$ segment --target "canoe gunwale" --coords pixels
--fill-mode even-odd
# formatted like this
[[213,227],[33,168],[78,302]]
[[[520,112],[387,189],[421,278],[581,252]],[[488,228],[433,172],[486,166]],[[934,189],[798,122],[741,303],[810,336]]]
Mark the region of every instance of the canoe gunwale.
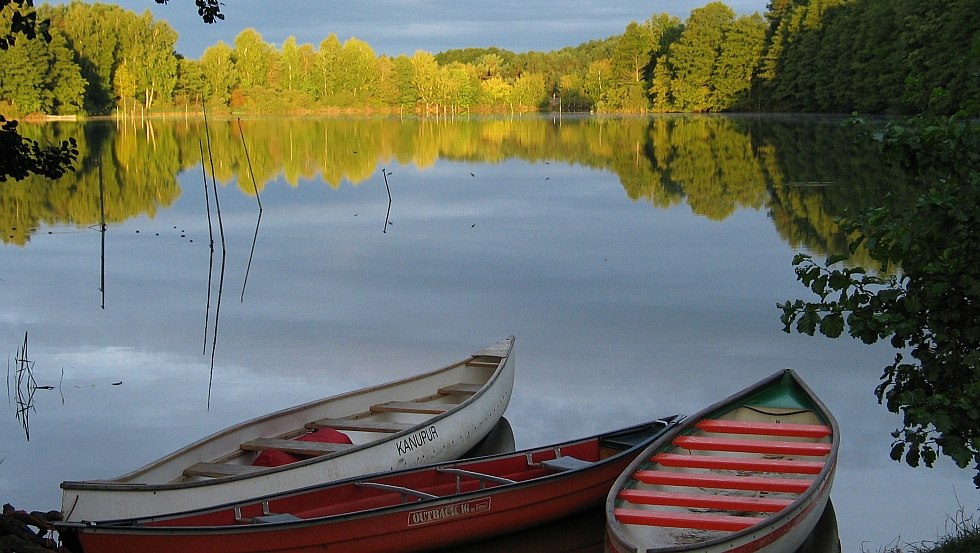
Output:
[[393,443],[419,431],[419,424],[371,441],[355,445],[342,451],[318,456],[275,467],[264,467],[244,473],[194,481],[155,483],[144,483],[131,481],[157,468],[172,462],[188,452],[252,426],[312,410],[322,405],[388,388],[397,387],[417,381],[434,378],[441,374],[455,370],[480,357],[496,357],[500,360],[497,367],[478,392],[470,395],[459,404],[452,404],[452,408],[425,421],[426,425],[434,424],[455,415],[487,394],[501,377],[506,365],[512,362],[514,335],[502,340],[508,343],[507,350],[486,348],[464,359],[430,371],[322,398],[269,413],[229,426],[182,447],[140,468],[116,478],[100,480],[66,481],[61,483],[62,490],[135,491],[171,490],[201,488],[216,484],[251,479],[325,462],[385,443]]
[[[745,389],[715,403],[690,416],[683,422],[661,436],[644,451],[614,484],[606,503],[607,531],[615,536],[607,536],[607,550],[619,551],[624,549],[609,546],[616,542],[633,550],[633,544],[620,535],[613,511],[618,501],[618,492],[642,463],[647,456],[669,446],[676,437],[692,433],[698,421],[729,411],[761,390],[774,385],[783,378],[790,378],[808,397],[813,404],[816,413],[825,419],[831,428],[831,448],[819,473],[815,474],[811,486],[778,513],[774,513],[762,522],[720,537],[686,545],[668,546],[634,550],[643,553],[677,553],[693,551],[728,551],[717,546],[769,533],[766,529],[777,528],[791,524],[795,525],[799,519],[810,513],[814,507],[829,500],[829,489],[836,468],[840,439],[839,426],[831,411],[794,370],[787,368],[772,375]],[[742,550],[737,546],[734,551]],[[745,549],[752,552],[757,549]]]

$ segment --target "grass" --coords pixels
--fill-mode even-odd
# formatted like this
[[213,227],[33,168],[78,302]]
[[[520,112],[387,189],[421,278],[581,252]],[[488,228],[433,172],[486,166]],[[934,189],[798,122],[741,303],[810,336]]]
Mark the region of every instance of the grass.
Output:
[[[897,540],[891,544],[877,550],[877,553],[975,553],[980,552],[980,522],[974,517],[980,512],[967,514],[962,505],[955,515],[948,516],[946,524],[946,535],[940,537],[935,541],[925,541],[914,544],[907,543],[903,545]],[[867,553],[862,546],[862,553]]]

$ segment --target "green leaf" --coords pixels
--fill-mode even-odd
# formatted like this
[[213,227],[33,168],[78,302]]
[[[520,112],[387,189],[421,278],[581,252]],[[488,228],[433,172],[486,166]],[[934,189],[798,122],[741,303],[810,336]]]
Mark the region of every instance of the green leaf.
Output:
[[825,316],[820,323],[820,330],[823,335],[832,338],[837,338],[842,334],[844,327],[844,317],[839,313],[832,313]]
[[895,461],[900,461],[904,452],[905,448],[905,442],[897,442],[893,444],[890,454],[891,459]]
[[797,322],[797,331],[808,335],[813,336],[820,318],[817,312],[811,308],[809,308],[800,316]]

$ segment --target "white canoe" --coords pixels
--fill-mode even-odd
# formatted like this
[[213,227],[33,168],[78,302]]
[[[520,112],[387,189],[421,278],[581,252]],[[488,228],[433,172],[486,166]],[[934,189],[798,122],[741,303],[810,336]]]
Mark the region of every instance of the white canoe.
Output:
[[[158,515],[214,506],[361,475],[456,459],[478,444],[499,421],[510,401],[514,382],[513,335],[458,362],[424,374],[323,399],[275,412],[229,427],[174,452],[131,473],[113,479],[63,482],[62,515],[66,521],[95,521]],[[293,461],[279,466],[254,466],[261,453],[264,462],[276,457],[276,462]],[[313,431],[330,434],[327,439],[311,437]],[[352,443],[328,443],[337,441],[337,436]]]

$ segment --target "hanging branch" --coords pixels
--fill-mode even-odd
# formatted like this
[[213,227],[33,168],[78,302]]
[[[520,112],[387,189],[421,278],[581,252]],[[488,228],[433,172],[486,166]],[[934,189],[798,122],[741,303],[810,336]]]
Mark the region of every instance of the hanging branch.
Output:
[[248,165],[250,175],[258,206],[258,215],[252,243],[251,250],[244,278],[240,301],[244,303],[244,295],[257,240],[257,236],[262,215],[262,206],[258,189],[252,168],[244,135],[240,120],[238,117],[238,123],[244,151]]

